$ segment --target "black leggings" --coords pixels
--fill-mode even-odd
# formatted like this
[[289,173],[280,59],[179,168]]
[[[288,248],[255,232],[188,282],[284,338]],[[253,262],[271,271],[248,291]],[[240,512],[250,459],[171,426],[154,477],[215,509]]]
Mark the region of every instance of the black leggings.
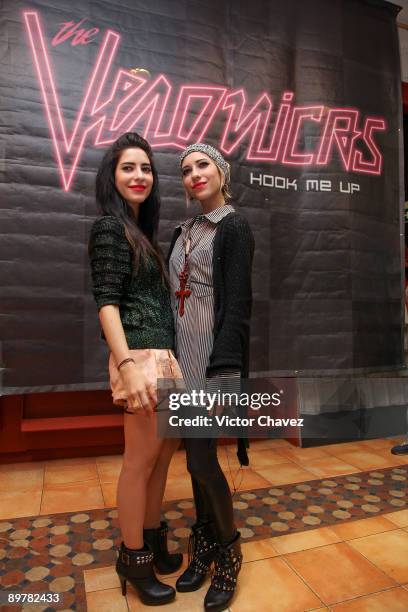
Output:
[[197,518],[197,523],[204,523],[211,520],[214,524],[218,542],[223,545],[230,543],[235,536],[236,532],[233,516],[232,500],[229,486],[225,476],[219,464],[217,456],[217,439],[200,439],[186,438],[184,441],[187,459],[187,467],[192,479],[193,492]]

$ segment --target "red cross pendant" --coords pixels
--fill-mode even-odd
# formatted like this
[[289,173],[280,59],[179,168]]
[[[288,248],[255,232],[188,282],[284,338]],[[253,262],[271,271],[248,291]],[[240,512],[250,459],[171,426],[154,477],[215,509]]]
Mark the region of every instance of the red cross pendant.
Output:
[[185,299],[191,295],[191,290],[186,289],[186,285],[188,277],[188,272],[185,267],[179,275],[180,285],[179,289],[175,293],[176,297],[180,298],[179,307],[179,315],[182,316],[184,315],[184,305]]

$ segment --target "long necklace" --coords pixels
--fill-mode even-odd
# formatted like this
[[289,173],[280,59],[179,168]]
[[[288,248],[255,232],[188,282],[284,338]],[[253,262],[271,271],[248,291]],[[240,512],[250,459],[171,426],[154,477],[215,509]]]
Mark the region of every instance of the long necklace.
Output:
[[179,298],[179,307],[178,312],[179,316],[183,316],[185,311],[184,308],[185,303],[185,299],[191,295],[191,290],[187,289],[186,287],[189,275],[189,256],[191,244],[191,228],[186,239],[184,246],[184,263],[183,268],[179,275],[179,279],[180,283],[179,289],[175,291],[175,295]]

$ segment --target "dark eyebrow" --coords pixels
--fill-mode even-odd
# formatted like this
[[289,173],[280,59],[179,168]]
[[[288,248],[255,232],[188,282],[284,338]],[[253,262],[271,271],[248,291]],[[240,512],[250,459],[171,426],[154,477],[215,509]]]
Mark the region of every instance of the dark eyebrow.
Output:
[[[124,161],[120,163],[121,166],[128,165],[134,166],[136,165],[135,162],[131,161]],[[143,166],[147,166],[151,167],[151,166],[150,162],[143,162],[139,165]]]

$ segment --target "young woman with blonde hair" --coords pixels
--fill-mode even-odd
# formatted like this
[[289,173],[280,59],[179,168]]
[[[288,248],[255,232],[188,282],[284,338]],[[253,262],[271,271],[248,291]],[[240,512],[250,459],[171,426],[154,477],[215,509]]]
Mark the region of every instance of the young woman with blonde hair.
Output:
[[[170,281],[176,336],[176,353],[187,388],[209,385],[215,389],[221,384],[233,384],[238,378],[248,376],[249,326],[251,307],[251,270],[254,247],[254,240],[248,223],[229,203],[230,166],[218,150],[204,143],[196,143],[186,148],[181,155],[180,164],[183,184],[188,198],[199,200],[203,213],[186,221],[176,229],[170,249],[169,260]],[[201,587],[213,562],[215,567],[210,586],[204,601],[205,609],[217,612],[227,609],[233,596],[242,562],[239,533],[235,527],[231,494],[228,483],[217,459],[217,438],[185,438],[188,469],[191,475],[196,511],[196,522],[192,530],[190,545],[192,553],[188,568],[177,580],[176,587],[179,592],[193,591]],[[247,464],[246,451],[241,440],[238,455],[242,464]]]

